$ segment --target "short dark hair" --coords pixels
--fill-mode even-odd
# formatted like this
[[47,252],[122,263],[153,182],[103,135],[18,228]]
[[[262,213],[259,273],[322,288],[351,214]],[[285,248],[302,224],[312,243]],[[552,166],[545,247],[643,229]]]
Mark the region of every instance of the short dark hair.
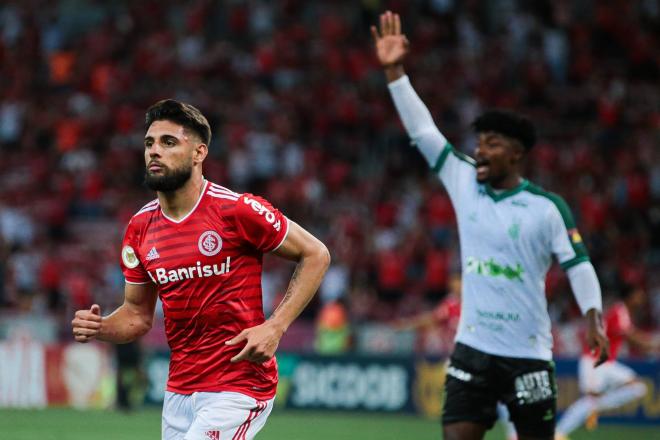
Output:
[[532,122],[526,117],[510,111],[498,109],[493,109],[485,112],[475,119],[471,126],[477,133],[492,132],[504,135],[519,141],[526,150],[530,150],[534,145],[536,141],[536,131]]
[[208,146],[211,140],[211,129],[207,119],[197,108],[189,104],[177,101],[173,99],[166,99],[157,102],[148,108],[145,119],[145,126],[147,130],[154,121],[163,120],[167,120],[178,124],[192,131]]

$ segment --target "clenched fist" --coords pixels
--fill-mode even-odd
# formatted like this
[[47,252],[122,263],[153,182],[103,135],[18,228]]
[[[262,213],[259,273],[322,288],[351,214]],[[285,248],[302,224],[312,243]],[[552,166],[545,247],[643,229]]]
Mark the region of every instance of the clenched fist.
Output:
[[102,318],[100,312],[100,305],[95,304],[88,310],[80,310],[76,311],[74,319],[72,321],[72,330],[74,337],[77,342],[85,343],[97,337],[100,331],[102,323]]

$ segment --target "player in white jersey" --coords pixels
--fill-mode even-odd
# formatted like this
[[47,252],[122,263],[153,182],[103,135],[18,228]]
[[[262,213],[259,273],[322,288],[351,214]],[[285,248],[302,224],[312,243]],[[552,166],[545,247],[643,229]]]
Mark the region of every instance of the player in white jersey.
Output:
[[496,420],[496,404],[498,400],[506,403],[520,439],[552,439],[554,435],[556,400],[551,330],[544,289],[545,277],[554,256],[566,271],[578,303],[587,320],[589,347],[600,352],[597,363],[603,363],[608,357],[608,342],[603,329],[601,315],[602,304],[599,283],[566,203],[557,195],[545,191],[520,176],[524,156],[535,142],[535,130],[530,121],[513,113],[501,111],[485,112],[472,124],[479,138],[475,151],[475,160],[455,150],[437,128],[427,108],[414,91],[401,63],[408,52],[408,41],[402,33],[399,16],[388,11],[380,16],[380,31],[372,26],[377,57],[384,68],[390,92],[407,133],[444,185],[455,209],[459,232],[463,277],[461,316],[445,388],[445,405],[443,411],[443,432],[445,440],[481,439]]

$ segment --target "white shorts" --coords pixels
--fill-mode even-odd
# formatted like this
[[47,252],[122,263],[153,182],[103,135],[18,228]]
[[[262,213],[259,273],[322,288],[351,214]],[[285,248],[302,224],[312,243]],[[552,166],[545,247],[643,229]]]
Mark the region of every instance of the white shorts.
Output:
[[162,418],[162,440],[250,440],[262,429],[273,407],[274,398],[266,401],[260,401],[246,395],[234,392],[196,392],[190,395],[184,395],[166,391],[164,400]]
[[578,371],[580,391],[583,393],[601,394],[611,389],[616,388],[635,379],[637,375],[631,368],[617,361],[608,361],[596,368],[593,366],[595,359],[589,356],[582,356],[579,361]]

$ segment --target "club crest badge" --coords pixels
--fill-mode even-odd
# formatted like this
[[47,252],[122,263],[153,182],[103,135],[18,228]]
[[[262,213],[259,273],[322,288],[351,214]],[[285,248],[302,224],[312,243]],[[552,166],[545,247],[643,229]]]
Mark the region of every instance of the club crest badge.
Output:
[[138,259],[133,248],[127,245],[123,247],[121,254],[123,263],[126,267],[131,269],[137,267],[139,263]]
[[198,242],[198,246],[199,250],[203,255],[208,256],[213,256],[219,253],[222,247],[222,240],[218,233],[214,231],[206,231],[200,235]]

